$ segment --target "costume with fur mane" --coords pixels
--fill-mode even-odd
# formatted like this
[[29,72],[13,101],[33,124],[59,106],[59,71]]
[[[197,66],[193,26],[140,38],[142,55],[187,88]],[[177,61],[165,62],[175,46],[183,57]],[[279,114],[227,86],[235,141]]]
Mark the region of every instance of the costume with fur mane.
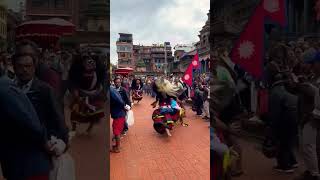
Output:
[[70,89],[73,97],[72,110],[71,120],[79,122],[96,122],[105,116],[104,108],[106,97],[104,85],[105,81],[105,67],[98,58],[93,58],[86,54],[84,54],[77,58],[75,62],[71,66],[69,77],[70,77],[69,82],[71,85]]

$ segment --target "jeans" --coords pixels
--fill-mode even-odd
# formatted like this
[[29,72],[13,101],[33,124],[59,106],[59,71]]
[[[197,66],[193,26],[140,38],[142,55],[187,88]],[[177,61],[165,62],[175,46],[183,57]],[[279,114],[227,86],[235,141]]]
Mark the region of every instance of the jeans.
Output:
[[320,128],[319,128],[314,124],[313,123],[315,122],[309,122],[307,123],[306,123],[303,129],[302,136],[303,156],[307,170],[311,172],[312,176],[313,175],[319,176],[319,168],[317,150],[317,141],[319,137],[320,133],[319,133]]
[[202,113],[203,105],[203,100],[201,96],[196,96],[195,99],[195,106],[197,114],[198,115],[202,115],[203,111]]
[[203,115],[209,118],[210,118],[210,113],[209,100],[206,100],[203,106]]
[[296,158],[294,152],[294,148],[296,137],[293,135],[285,134],[287,135],[281,135],[278,137],[279,143],[279,149],[277,157],[276,156],[278,166],[282,168],[290,168],[295,164],[297,163]]

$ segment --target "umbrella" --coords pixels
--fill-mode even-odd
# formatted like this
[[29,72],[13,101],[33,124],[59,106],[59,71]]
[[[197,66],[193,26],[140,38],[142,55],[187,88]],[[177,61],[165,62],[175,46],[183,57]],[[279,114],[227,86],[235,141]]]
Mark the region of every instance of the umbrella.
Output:
[[130,73],[134,70],[131,68],[119,68],[115,70],[115,74],[124,74],[125,75]]
[[75,29],[75,25],[63,19],[57,18],[51,18],[53,19],[43,20],[39,20],[29,21],[25,22],[18,26],[16,30],[16,34],[17,40],[25,39],[29,39],[41,44],[43,43],[56,44],[60,37],[63,36],[67,35],[71,35],[74,33]]

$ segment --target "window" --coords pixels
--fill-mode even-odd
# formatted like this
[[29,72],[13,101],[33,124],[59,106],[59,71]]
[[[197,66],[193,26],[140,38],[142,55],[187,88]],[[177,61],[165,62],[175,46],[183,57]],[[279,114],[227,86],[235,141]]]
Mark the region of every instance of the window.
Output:
[[122,57],[125,57],[125,53],[120,53],[121,58]]
[[55,0],[55,7],[58,8],[65,8],[65,2],[66,4],[65,0]]
[[33,7],[48,7],[49,5],[49,0],[32,0],[32,2],[31,3]]
[[104,31],[104,27],[102,25],[99,27],[99,31]]

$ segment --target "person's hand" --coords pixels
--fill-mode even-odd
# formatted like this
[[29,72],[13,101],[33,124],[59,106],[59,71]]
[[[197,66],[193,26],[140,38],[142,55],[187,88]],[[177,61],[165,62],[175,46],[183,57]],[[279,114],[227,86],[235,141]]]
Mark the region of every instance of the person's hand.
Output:
[[53,151],[54,151],[56,156],[58,156],[62,155],[65,151],[67,146],[66,145],[63,140],[59,139],[58,138],[54,146],[53,147]]
[[128,105],[127,105],[124,107],[126,111],[128,111],[132,108]]
[[52,147],[51,145],[51,150],[55,156],[59,156],[63,154],[66,148],[66,144],[61,139],[57,139],[57,138],[53,136],[51,137],[51,141]]

